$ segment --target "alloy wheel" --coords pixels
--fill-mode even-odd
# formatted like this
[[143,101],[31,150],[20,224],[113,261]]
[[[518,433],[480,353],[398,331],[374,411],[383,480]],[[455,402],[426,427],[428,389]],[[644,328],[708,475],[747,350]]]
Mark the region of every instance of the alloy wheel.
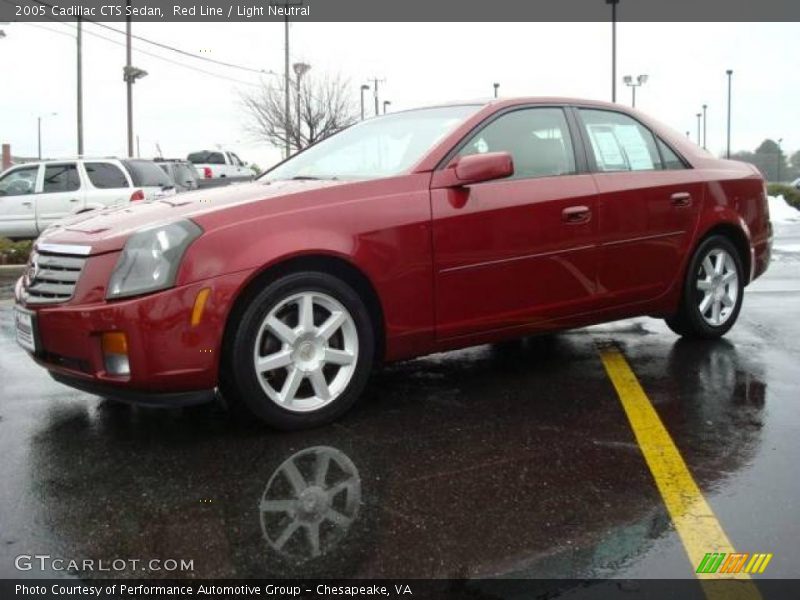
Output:
[[726,250],[719,248],[714,248],[707,253],[700,264],[696,278],[697,308],[704,321],[711,326],[718,327],[724,324],[734,312],[737,303],[739,292],[739,280],[736,264],[733,258]]
[[261,323],[256,339],[253,355],[254,365],[260,385],[269,398],[284,409],[294,412],[316,411],[336,400],[346,388],[356,370],[359,349],[357,328],[349,311],[337,300],[322,292],[308,291],[290,296],[273,307]]

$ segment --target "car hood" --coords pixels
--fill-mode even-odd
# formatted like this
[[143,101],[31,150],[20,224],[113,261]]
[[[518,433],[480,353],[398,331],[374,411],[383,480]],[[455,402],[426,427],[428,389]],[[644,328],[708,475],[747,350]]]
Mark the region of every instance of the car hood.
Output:
[[121,249],[130,235],[138,231],[183,219],[194,219],[228,210],[246,203],[265,202],[264,212],[270,210],[270,200],[338,185],[344,185],[344,182],[331,180],[303,180],[299,181],[261,181],[193,191],[156,200],[134,203],[124,207],[95,210],[64,219],[46,229],[37,240],[37,244],[64,244],[90,246],[92,255]]

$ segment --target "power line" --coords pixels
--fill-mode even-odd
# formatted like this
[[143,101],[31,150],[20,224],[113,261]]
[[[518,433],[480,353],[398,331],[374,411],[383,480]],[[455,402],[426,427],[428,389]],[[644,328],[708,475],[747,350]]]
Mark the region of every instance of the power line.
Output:
[[[131,37],[140,41],[195,59],[215,64],[222,66],[259,74],[278,75],[274,71],[267,69],[256,69],[240,65],[214,59],[194,53],[186,51],[182,49],[136,35],[132,35]],[[84,18],[84,21],[109,30],[121,35],[126,35],[126,32],[115,28],[103,23]],[[42,0],[31,0],[36,3],[51,8],[54,6]],[[14,4],[9,0],[1,0],[8,4]],[[57,19],[51,19],[60,23]]]
[[[158,47],[164,49],[178,53],[194,59],[201,60],[222,66],[259,74],[263,74],[278,75],[274,71],[270,70],[256,69],[221,61],[193,53],[149,39],[133,34],[132,38]],[[90,21],[93,24],[125,36],[125,32],[100,22]]]
[[[259,87],[258,84],[237,79],[215,73],[176,61],[135,47],[134,51],[166,62],[181,67],[213,77],[248,86]],[[65,31],[61,31],[30,22],[18,22],[20,24],[38,28],[53,33],[66,36],[75,39],[74,35]],[[123,42],[109,38],[98,33],[88,30],[84,30],[85,33],[119,46],[126,46]],[[67,27],[74,28],[71,24],[65,22],[57,21],[56,22]]]

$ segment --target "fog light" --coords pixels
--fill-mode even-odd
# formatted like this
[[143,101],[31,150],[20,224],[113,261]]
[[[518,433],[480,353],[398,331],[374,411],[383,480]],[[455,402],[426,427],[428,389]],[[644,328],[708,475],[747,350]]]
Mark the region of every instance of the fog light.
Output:
[[102,348],[104,359],[104,365],[105,369],[109,374],[116,375],[130,375],[130,369],[128,355],[128,348],[126,335],[122,332],[107,332],[102,334]]

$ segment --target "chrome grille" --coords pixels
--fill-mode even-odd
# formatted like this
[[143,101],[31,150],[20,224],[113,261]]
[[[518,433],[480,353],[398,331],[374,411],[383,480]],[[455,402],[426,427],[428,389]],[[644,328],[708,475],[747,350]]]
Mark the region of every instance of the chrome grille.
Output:
[[45,304],[66,302],[72,298],[83,267],[86,261],[86,257],[68,256],[50,253],[42,253],[34,251],[31,255],[27,270],[24,276],[23,285],[26,304]]

